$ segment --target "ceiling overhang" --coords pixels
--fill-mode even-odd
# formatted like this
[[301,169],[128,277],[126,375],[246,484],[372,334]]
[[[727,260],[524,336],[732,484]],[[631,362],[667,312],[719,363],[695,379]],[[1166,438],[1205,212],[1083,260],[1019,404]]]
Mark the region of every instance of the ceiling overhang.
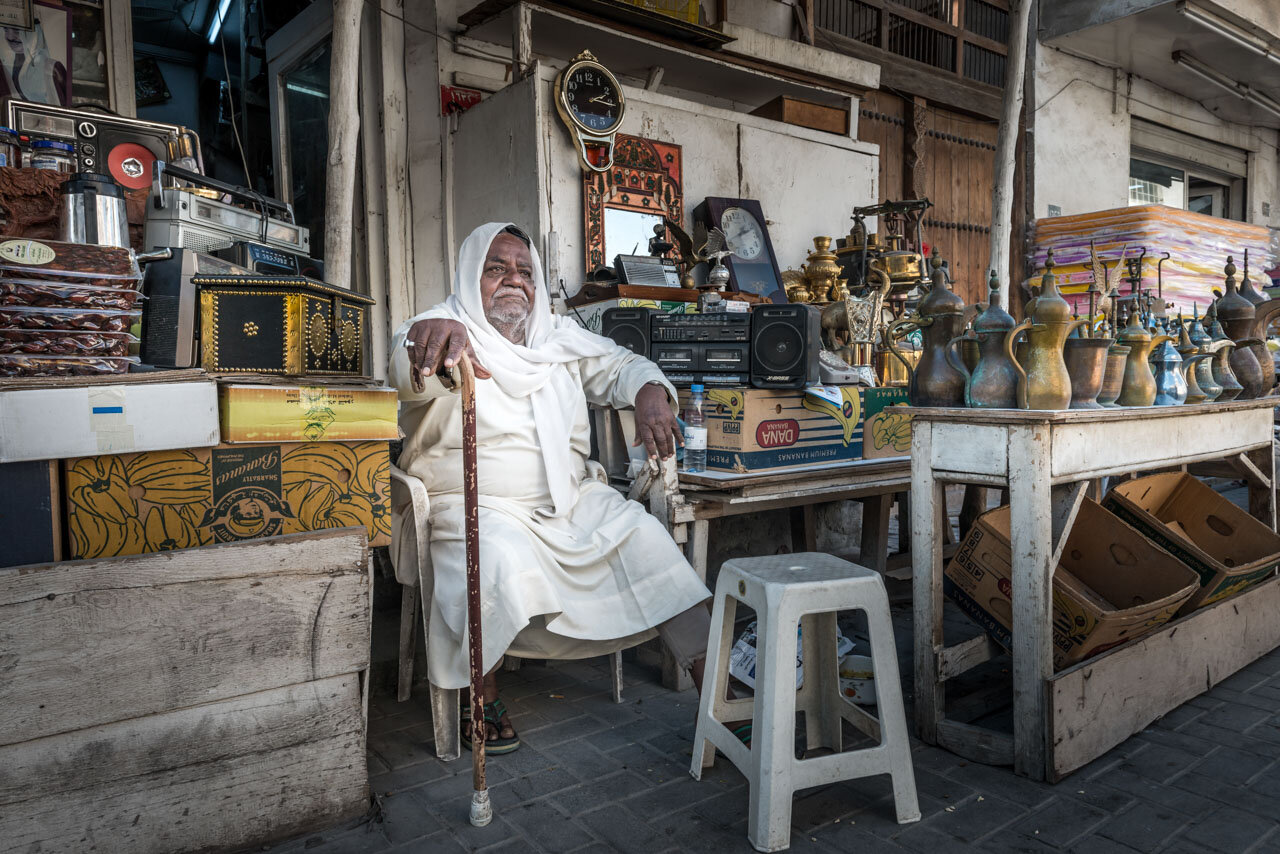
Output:
[[1227,122],[1280,128],[1280,5],[1271,0],[1119,0],[1112,2],[1065,0],[1041,3],[1039,38],[1043,43],[1137,75],[1161,87],[1199,102]]

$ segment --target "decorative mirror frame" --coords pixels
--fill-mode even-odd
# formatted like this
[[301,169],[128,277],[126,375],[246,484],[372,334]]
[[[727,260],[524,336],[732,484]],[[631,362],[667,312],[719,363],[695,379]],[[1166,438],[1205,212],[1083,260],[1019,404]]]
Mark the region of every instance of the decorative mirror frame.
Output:
[[[613,167],[605,172],[584,172],[584,274],[588,276],[598,267],[609,264],[605,257],[604,212],[606,207],[665,216],[684,227],[684,209],[682,182],[682,148],[678,145],[618,133],[615,144]],[[667,241],[674,243],[670,234]],[[678,258],[673,249],[671,256]]]

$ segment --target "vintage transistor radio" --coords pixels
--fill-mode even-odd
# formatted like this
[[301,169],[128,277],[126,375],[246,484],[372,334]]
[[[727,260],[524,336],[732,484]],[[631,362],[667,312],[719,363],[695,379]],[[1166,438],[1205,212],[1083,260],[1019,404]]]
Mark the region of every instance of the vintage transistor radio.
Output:
[[243,276],[200,276],[193,279],[199,290],[201,367],[210,372],[264,373],[297,376],[324,374],[364,377],[368,372],[367,340],[369,297],[299,277]]

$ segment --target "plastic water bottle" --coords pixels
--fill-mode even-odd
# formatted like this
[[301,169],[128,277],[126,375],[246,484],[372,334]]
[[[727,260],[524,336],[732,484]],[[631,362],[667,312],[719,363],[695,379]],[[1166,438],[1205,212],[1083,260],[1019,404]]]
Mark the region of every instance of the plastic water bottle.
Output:
[[700,384],[694,384],[691,388],[690,398],[684,414],[684,458],[683,471],[688,472],[698,472],[705,471],[706,465],[707,433],[703,414],[704,386]]

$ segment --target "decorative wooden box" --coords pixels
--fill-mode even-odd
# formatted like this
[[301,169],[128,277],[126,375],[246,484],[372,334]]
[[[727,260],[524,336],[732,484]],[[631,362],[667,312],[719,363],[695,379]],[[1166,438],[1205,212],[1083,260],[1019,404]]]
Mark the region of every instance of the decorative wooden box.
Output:
[[192,279],[199,289],[200,313],[201,366],[209,372],[245,372],[301,376],[317,374],[367,376],[367,309],[375,300],[359,294],[303,278],[247,276],[211,276]]

